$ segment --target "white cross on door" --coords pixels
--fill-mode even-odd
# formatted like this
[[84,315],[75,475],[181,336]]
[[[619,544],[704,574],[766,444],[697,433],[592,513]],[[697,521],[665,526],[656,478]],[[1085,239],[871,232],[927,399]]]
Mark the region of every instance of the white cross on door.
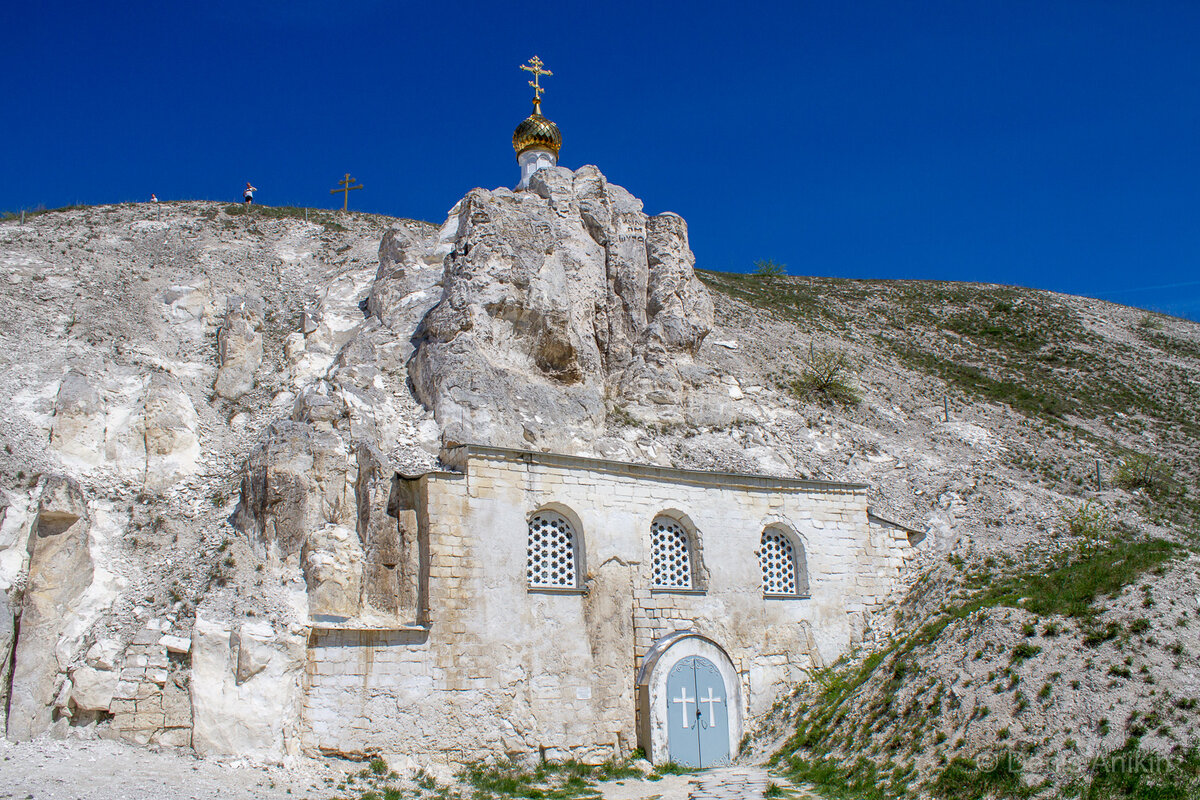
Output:
[[689,697],[685,687],[681,687],[679,697],[674,699],[673,702],[681,706],[681,724],[683,728],[689,728],[690,724],[688,708],[689,704],[696,702],[694,698]]
[[723,698],[714,696],[714,689],[709,685],[707,697],[700,698],[699,703],[703,703],[708,705],[709,717],[709,728],[715,728],[717,719],[714,713],[714,705],[720,703],[724,702]]

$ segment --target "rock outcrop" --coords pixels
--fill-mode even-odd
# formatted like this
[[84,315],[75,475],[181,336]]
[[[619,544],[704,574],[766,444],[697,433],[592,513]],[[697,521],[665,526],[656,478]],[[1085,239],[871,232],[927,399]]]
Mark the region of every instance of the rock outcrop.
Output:
[[215,393],[227,399],[235,400],[253,389],[255,372],[261,363],[263,355],[262,331],[264,307],[262,299],[238,296],[229,298],[224,320],[217,337],[220,366],[214,386]]
[[201,452],[197,434],[198,418],[192,403],[176,378],[168,373],[154,373],[149,378],[144,402],[146,467],[146,486],[153,490],[163,490],[175,485],[180,479],[196,471]]
[[[285,344],[295,380],[321,366],[319,377],[298,387],[289,419],[273,422],[245,462],[236,522],[263,554],[303,573],[311,618],[338,619],[377,614],[415,619],[415,523],[389,504],[395,474],[416,445],[435,453],[443,442],[464,441],[574,452],[590,451],[604,433],[611,404],[673,408],[689,394],[712,394],[689,366],[713,324],[713,303],[695,275],[684,221],[672,213],[648,218],[637,199],[590,167],[575,172],[559,168],[535,174],[528,192],[474,190],[456,205],[439,231],[405,222],[386,233],[380,246],[380,264],[367,294],[364,318],[354,325],[331,324],[332,314],[306,311]],[[222,329],[222,371],[242,363],[241,377],[252,376],[253,368],[233,345],[252,339],[257,312],[241,298],[233,298]],[[435,418],[419,425],[404,424],[410,388]]]
[[302,562],[307,587],[309,614],[315,619],[333,618],[346,619],[354,616],[360,612],[363,574],[363,548],[355,530],[342,526],[326,525],[308,534],[303,547]]
[[356,505],[351,481],[348,477],[349,455],[342,438],[331,430],[317,430],[310,424],[293,421],[283,421],[270,426],[264,441],[249,456],[243,477],[238,517],[239,526],[265,547],[268,554],[275,559],[286,560],[300,553],[309,535],[327,525],[354,525]]
[[54,711],[56,700],[63,692],[69,698],[70,684],[61,677],[69,654],[59,654],[59,640],[73,605],[91,584],[93,571],[88,532],[91,521],[86,501],[78,484],[65,476],[46,477],[41,493],[36,527],[29,543],[30,562],[21,615],[20,636],[16,644],[16,655],[12,678],[7,732],[10,738],[20,741],[32,738],[49,728],[54,719]]
[[[685,384],[679,366],[694,355],[713,324],[713,303],[695,275],[684,221],[673,213],[648,218],[641,202],[590,166],[573,173],[561,167],[536,172],[526,192],[473,190],[451,212],[438,245],[452,243],[443,268],[441,298],[424,317],[415,336],[416,350],[410,368],[416,396],[433,411],[446,439],[571,452],[590,448],[603,431],[609,401],[672,404],[681,402]],[[395,307],[422,287],[407,292],[390,291],[373,296],[371,309],[385,321],[396,318]],[[396,260],[410,259],[416,273],[427,258],[404,243],[390,242]]]
[[118,672],[98,669],[88,666],[81,666],[72,670],[70,674],[72,687],[71,692],[71,702],[77,710],[85,712],[108,712],[117,689],[120,676]]
[[72,370],[65,376],[60,384],[54,407],[54,424],[51,430],[50,445],[61,453],[64,461],[87,467],[98,466],[105,459],[105,434],[106,424],[103,401],[96,385],[85,376]]
[[298,723],[302,700],[301,690],[306,642],[305,637],[292,632],[275,630],[270,623],[259,621],[234,622],[198,617],[193,629],[191,695],[194,718],[192,745],[199,755],[237,755],[275,762],[300,751]]
[[130,374],[127,370],[107,370],[93,377],[74,371],[68,372],[59,384],[50,431],[50,446],[66,464],[83,473],[93,472],[156,491],[166,489],[197,470],[201,452],[198,432],[199,420],[196,410],[181,381],[169,372],[155,371],[147,375]]
[[4,730],[7,725],[7,712],[9,704],[9,690],[11,679],[12,656],[15,634],[15,620],[14,611],[5,591],[0,590],[0,730]]

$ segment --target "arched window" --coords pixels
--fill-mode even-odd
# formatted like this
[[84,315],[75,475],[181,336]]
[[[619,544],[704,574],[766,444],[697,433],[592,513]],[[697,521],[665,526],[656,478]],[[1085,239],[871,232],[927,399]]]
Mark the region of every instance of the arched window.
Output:
[[688,532],[680,522],[668,516],[660,516],[654,519],[651,529],[652,581],[653,588],[690,589],[694,587],[692,549]]
[[767,528],[762,535],[759,556],[764,594],[770,596],[789,596],[793,597],[808,596],[809,590],[805,556],[802,544],[779,528]]
[[529,519],[527,554],[527,577],[530,588],[549,588],[576,589],[578,585],[576,534],[570,522],[563,515],[551,510],[540,510]]

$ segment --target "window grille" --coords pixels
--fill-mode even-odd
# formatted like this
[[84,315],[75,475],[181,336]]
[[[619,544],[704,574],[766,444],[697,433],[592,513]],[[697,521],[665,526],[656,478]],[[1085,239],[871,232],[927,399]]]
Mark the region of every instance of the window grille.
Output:
[[797,567],[796,549],[789,537],[780,530],[766,529],[762,535],[759,556],[764,593],[768,595],[788,595],[795,596],[800,594]]
[[540,511],[529,520],[527,559],[527,579],[530,587],[551,588],[577,588],[577,574],[575,544],[575,534],[569,522],[561,515],[552,511]]
[[667,517],[659,517],[652,524],[652,574],[653,586],[661,588],[692,588],[692,572],[689,541],[689,536],[683,527],[676,521]]

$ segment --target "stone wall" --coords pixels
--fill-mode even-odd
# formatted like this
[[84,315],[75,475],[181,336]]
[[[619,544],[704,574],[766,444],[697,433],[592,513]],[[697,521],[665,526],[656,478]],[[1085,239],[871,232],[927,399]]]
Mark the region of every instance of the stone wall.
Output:
[[[419,516],[429,539],[422,585],[428,625],[375,630],[354,623],[314,628],[309,643],[305,710],[312,747],[329,752],[438,752],[459,761],[496,755],[602,759],[636,746],[635,675],[643,657],[656,640],[678,630],[693,630],[713,640],[729,654],[739,675],[744,718],[754,719],[803,677],[806,669],[836,660],[861,634],[864,614],[878,607],[898,578],[907,544],[898,528],[868,524],[866,486],[699,472],[474,446],[454,451],[463,473],[434,473],[421,480]],[[584,578],[580,590],[530,590],[526,578],[528,517],[546,507],[560,512],[575,526]],[[702,592],[651,589],[650,526],[664,512],[688,526],[704,568]],[[804,544],[810,583],[809,597],[764,598],[757,551],[765,526],[783,527]]]
[[[192,737],[192,707],[190,695],[190,640],[170,636],[153,629],[142,629],[125,650],[123,662],[119,669],[108,672],[88,666],[78,668],[71,674],[77,689],[81,686],[80,676],[89,675],[88,685],[104,685],[105,689],[90,709],[80,694],[74,698],[76,707],[84,710],[107,711],[111,714],[111,728],[124,740],[143,745],[151,743],[180,747],[190,746]],[[109,675],[116,679],[110,700],[106,679]]]

